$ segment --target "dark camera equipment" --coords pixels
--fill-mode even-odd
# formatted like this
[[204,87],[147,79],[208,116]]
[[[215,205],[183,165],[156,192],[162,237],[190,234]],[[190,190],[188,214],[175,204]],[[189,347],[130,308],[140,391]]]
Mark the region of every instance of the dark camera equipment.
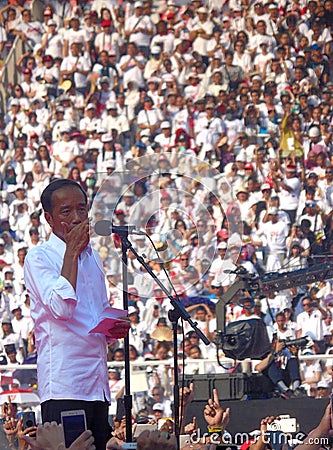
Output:
[[35,412],[31,411],[27,411],[22,413],[23,422],[22,423],[22,429],[24,430],[31,427],[36,426],[36,421]]
[[309,341],[309,340],[308,336],[305,336],[300,338],[290,339],[284,340],[286,347],[297,346],[295,347],[303,348],[307,346]]
[[256,319],[251,319],[247,320],[243,320],[232,322],[227,326],[226,331],[222,337],[222,347],[225,355],[230,358],[242,360],[246,358],[260,359],[269,352],[271,345],[267,333],[265,324],[261,321]]

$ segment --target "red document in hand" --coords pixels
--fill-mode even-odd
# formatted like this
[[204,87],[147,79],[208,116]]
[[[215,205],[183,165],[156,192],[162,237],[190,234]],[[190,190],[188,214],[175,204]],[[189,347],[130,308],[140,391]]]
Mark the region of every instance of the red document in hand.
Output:
[[[127,316],[128,312],[125,310],[118,309],[110,307],[106,307],[103,311],[100,316],[97,324],[94,328],[89,331],[89,333],[98,333],[103,334],[106,336],[111,337],[110,332],[116,325],[118,323],[126,320],[121,319]],[[128,321],[125,322],[128,323]]]

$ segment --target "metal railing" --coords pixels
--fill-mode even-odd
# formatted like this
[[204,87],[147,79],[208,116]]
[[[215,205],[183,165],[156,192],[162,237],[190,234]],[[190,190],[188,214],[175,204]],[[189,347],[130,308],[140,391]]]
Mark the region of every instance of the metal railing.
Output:
[[[15,40],[14,40],[10,50],[5,60],[4,65],[1,69],[0,82],[0,113],[5,115],[7,108],[7,100],[10,95],[10,86],[21,82],[19,70],[18,72],[17,67],[17,62],[22,56],[26,50],[26,45],[19,36],[16,36]],[[44,0],[33,0],[31,7],[32,13],[32,17],[36,20],[43,21]]]
[[[130,365],[132,369],[139,366],[141,367],[160,366],[160,365],[173,367],[173,358],[166,360],[141,360],[131,361]],[[333,354],[317,354],[315,355],[301,355],[297,358],[301,361],[308,360],[333,360]],[[196,359],[186,358],[184,363],[197,363],[199,367],[203,367],[207,364],[217,364],[216,358],[204,359]],[[9,364],[5,366],[6,370],[26,370],[37,369],[37,364],[24,364],[20,365],[16,364]],[[108,367],[115,367],[124,368],[124,362],[108,361]],[[219,359],[223,363],[236,363],[232,358],[223,357]],[[236,361],[237,362],[252,362],[249,358],[242,361]]]

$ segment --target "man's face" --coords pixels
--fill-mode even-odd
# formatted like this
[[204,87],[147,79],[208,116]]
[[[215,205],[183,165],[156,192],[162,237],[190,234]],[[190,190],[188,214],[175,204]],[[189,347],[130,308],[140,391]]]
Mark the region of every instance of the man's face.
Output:
[[54,234],[64,241],[64,224],[68,225],[70,231],[71,230],[86,219],[88,215],[88,207],[86,203],[84,195],[79,188],[75,188],[75,186],[68,186],[57,190],[52,195],[52,204],[53,206],[52,213],[45,212],[45,217],[51,228]]
[[25,10],[22,15],[23,17],[24,22],[28,23],[29,22],[31,21],[31,12],[26,10]]
[[206,320],[206,312],[203,310],[199,309],[196,314],[196,316],[197,320],[204,321]]
[[286,318],[283,316],[279,316],[277,317],[276,318],[276,322],[277,324],[279,329],[284,329],[285,327]]
[[243,303],[243,307],[246,313],[251,313],[253,309],[252,302],[250,301],[244,301]]
[[22,312],[21,308],[18,308],[13,311],[12,312],[12,313],[17,320],[20,320],[22,317]]
[[12,364],[16,362],[16,353],[14,352],[15,353],[11,353],[7,354],[7,356],[9,360],[10,363]]
[[122,352],[115,352],[113,360],[116,361],[122,361],[124,360],[124,356]]
[[276,214],[270,214],[269,217],[272,223],[277,223],[278,221],[278,215]]
[[71,50],[72,56],[78,56],[79,52],[79,46],[75,43],[74,42],[71,46]]
[[328,388],[320,387],[318,388],[317,389],[317,398],[327,398],[329,395]]

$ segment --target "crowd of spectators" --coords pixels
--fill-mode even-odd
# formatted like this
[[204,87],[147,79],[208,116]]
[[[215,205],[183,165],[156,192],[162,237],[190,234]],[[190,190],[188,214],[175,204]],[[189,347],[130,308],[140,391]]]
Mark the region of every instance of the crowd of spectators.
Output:
[[[235,269],[242,267],[254,275],[303,268],[332,261],[333,153],[332,128],[333,124],[332,39],[333,1],[302,1],[216,0],[115,2],[111,0],[76,1],[52,0],[44,6],[42,22],[33,19],[29,2],[15,0],[0,10],[0,51],[7,52],[16,36],[23,40],[27,51],[16,64],[21,81],[10,88],[5,115],[0,118],[0,169],[1,179],[0,230],[1,308],[3,336],[1,340],[4,362],[19,362],[36,356],[29,307],[29,296],[24,287],[23,270],[26,251],[47,239],[49,229],[41,213],[40,193],[54,178],[67,177],[78,182],[86,191],[91,202],[94,220],[111,219],[117,225],[133,224],[147,232],[159,250],[158,256],[142,236],[133,237],[134,246],[170,290],[171,283],[210,340],[216,335],[215,303],[236,279]],[[314,345],[305,352],[332,352],[332,281],[323,281],[255,298],[251,312],[277,331],[281,338],[308,335]],[[157,328],[170,326],[167,316],[171,304],[129,251],[129,303],[131,360],[139,362],[145,359],[169,360],[172,347],[166,339],[153,339]],[[121,245],[116,236],[101,237],[93,233],[92,239],[101,256],[107,276],[110,305],[122,307]],[[183,368],[187,374],[199,371],[194,359],[215,358],[215,343],[205,348],[187,326],[185,340],[179,331],[179,349],[192,361]],[[333,362],[304,364],[300,373],[309,393],[331,378]],[[170,366],[163,365],[148,374],[148,390],[159,389],[160,405],[172,394]],[[226,309],[226,322],[246,318],[243,306],[237,297]],[[110,370],[110,385],[116,397],[122,388],[116,369]],[[123,361],[123,355],[120,342],[109,347],[109,360]],[[208,363],[206,372],[226,371],[216,364]],[[145,406],[137,394],[138,409]]]

